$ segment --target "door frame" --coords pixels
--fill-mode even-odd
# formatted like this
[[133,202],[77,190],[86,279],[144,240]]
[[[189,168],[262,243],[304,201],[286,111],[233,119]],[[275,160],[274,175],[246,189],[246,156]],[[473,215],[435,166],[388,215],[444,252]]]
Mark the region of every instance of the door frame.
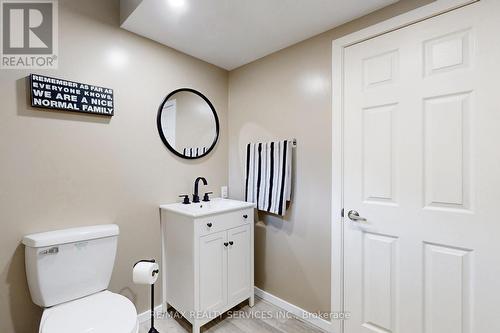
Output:
[[[343,170],[344,164],[344,138],[343,134],[344,126],[344,57],[346,48],[353,45],[434,17],[482,0],[437,0],[431,3],[382,22],[334,40],[332,45],[332,176],[331,229],[331,313],[344,312],[344,226],[342,212],[344,201],[344,184],[343,180],[344,174]],[[331,332],[344,333],[343,321],[331,319]]]

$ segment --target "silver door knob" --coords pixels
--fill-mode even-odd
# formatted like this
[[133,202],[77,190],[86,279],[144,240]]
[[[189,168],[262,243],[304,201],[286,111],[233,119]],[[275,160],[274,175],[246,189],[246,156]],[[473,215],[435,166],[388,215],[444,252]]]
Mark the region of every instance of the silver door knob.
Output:
[[358,212],[354,210],[350,210],[347,215],[350,220],[358,222],[366,222],[367,220],[366,218],[359,216],[359,214]]

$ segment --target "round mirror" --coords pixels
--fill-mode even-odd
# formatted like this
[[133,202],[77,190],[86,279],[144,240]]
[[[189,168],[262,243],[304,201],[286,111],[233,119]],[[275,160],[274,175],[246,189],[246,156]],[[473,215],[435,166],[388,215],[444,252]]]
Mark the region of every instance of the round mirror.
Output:
[[204,95],[197,91],[189,88],[182,88],[172,92],[164,99],[159,108],[157,119],[157,124],[160,137],[166,146],[175,154],[183,158],[192,159],[200,158],[207,155],[215,146],[217,142],[219,134],[219,121],[214,106]]

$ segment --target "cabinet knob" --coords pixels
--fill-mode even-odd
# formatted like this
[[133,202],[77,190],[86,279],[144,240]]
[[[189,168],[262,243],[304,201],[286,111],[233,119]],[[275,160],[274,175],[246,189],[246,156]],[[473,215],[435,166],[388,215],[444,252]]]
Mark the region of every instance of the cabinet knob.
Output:
[[227,247],[229,245],[228,242],[224,242],[224,246]]
[[248,217],[248,215],[246,214],[242,216],[244,217],[242,218],[247,219]]
[[233,241],[229,241],[229,245],[233,246],[232,245],[235,243]]
[[213,224],[211,223],[207,223],[207,225],[210,229],[211,228]]

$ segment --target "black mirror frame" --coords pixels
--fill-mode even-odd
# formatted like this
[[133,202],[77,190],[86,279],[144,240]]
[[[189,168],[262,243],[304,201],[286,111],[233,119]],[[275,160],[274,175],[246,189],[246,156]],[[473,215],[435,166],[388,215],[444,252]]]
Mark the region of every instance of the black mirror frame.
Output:
[[[173,91],[166,96],[160,105],[158,110],[157,117],[157,126],[160,137],[163,142],[168,149],[177,156],[186,159],[198,159],[207,156],[214,148],[218,140],[220,128],[218,116],[216,111],[213,105],[208,98],[198,91],[190,88],[181,88]],[[162,130],[161,121],[161,117],[165,103],[175,94],[182,91],[185,91],[193,93],[197,95],[203,99],[209,106],[213,113],[216,125],[216,135],[214,141],[206,152],[201,155],[194,157],[185,156],[179,152],[173,147],[169,144],[164,135]]]

